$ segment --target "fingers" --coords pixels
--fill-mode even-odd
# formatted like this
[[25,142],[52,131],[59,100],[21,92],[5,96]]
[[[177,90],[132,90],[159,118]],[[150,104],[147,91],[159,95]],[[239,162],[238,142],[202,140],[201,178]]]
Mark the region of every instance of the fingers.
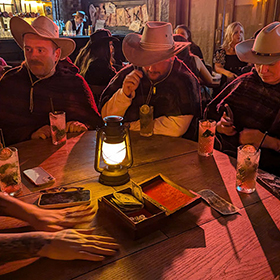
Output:
[[79,258],[77,259],[92,261],[102,261],[106,258],[104,256],[96,255],[97,254],[92,254],[88,252],[84,251],[79,251]]
[[42,127],[35,132],[31,135],[31,139],[46,139],[50,137],[51,135],[50,126],[48,125],[46,125]]
[[66,128],[66,132],[74,133],[78,133],[83,131],[87,131],[88,129],[86,125],[80,122],[76,121],[69,121],[68,123],[67,121]]
[[123,91],[125,95],[130,96],[132,92],[136,90],[139,85],[140,81],[143,76],[143,74],[141,71],[137,70],[133,70],[132,72],[125,77],[123,84]]

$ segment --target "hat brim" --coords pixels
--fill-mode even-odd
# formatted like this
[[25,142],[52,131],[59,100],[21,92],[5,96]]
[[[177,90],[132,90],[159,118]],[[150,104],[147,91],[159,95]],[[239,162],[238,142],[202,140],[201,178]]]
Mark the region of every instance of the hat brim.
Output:
[[246,40],[240,43],[235,46],[236,53],[238,57],[240,60],[248,63],[259,64],[270,64],[280,60],[280,55],[274,56],[268,56],[258,55],[252,52],[252,50],[254,43],[255,40],[253,39],[248,39],[250,40]]
[[103,37],[96,39],[98,40],[92,41],[92,44],[95,44],[101,42],[108,42],[113,41],[115,42],[120,41],[119,39],[112,36],[110,37]]
[[11,32],[15,40],[21,49],[23,49],[23,38],[26,33],[38,35],[39,37],[53,41],[61,50],[61,60],[65,59],[67,57],[75,50],[76,44],[72,39],[68,38],[55,38],[44,36],[43,36],[39,33],[29,24],[24,20],[18,17],[12,17],[10,21],[10,26]]
[[141,38],[141,35],[134,33],[126,35],[123,41],[122,49],[125,56],[127,60],[136,66],[142,67],[149,66],[156,63],[163,61],[174,56],[178,53],[183,50],[192,43],[189,42],[174,42],[174,46],[170,49],[157,51],[157,50],[151,51],[153,50],[144,50],[141,46],[140,42]]

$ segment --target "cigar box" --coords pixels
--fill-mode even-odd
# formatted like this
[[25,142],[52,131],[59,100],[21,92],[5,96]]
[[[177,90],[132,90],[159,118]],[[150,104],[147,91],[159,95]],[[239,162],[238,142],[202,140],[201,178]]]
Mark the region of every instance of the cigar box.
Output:
[[[166,217],[180,210],[186,210],[200,202],[201,196],[194,192],[176,184],[161,174],[158,174],[157,176],[150,178],[139,184],[131,181],[131,187],[120,191],[117,193],[130,194],[137,198],[138,200],[143,202],[144,206],[141,210],[133,211],[123,211],[111,201],[114,194],[107,195],[99,199],[99,209],[104,212],[106,217],[115,223],[114,227],[122,228],[128,235],[134,239],[140,238],[160,228],[161,224],[163,224]],[[144,214],[145,218],[142,220],[143,216]]]

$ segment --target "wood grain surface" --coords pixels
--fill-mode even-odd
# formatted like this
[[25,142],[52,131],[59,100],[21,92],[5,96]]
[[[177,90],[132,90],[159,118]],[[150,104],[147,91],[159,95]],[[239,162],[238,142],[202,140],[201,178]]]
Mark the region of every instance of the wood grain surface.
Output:
[[[83,261],[57,261],[43,258],[17,271],[0,277],[1,280],[12,279],[48,280],[53,279],[61,280],[76,279],[80,280],[99,279],[130,279],[134,280],[149,279],[274,279],[280,276],[280,201],[258,183],[254,193],[250,195],[240,194],[235,189],[235,160],[220,152],[214,151],[213,157],[204,158],[197,154],[197,143],[185,139],[160,136],[140,137],[138,133],[131,133],[134,164],[129,170],[130,178],[139,183],[160,173],[184,188],[190,189],[196,192],[203,189],[210,189],[240,208],[240,213],[228,216],[222,216],[203,202],[186,211],[182,210],[165,219],[159,230],[135,241],[129,238],[125,231],[115,225],[105,213],[98,211],[92,223],[96,234],[113,235],[122,246],[116,256],[106,259],[103,263]],[[103,186],[98,181],[99,174],[93,168],[95,148],[95,131],[86,133],[70,138],[65,146],[55,147],[49,141],[35,140],[24,142],[17,145],[19,151],[21,170],[41,165],[57,179],[55,185],[79,185],[91,190],[94,203],[100,197],[130,186],[130,183],[117,187]],[[14,219],[0,217],[0,232],[11,232],[30,230],[27,225]],[[23,178],[25,189],[20,199],[34,204],[38,196],[37,189],[30,182]],[[24,195],[35,191],[33,195]]]

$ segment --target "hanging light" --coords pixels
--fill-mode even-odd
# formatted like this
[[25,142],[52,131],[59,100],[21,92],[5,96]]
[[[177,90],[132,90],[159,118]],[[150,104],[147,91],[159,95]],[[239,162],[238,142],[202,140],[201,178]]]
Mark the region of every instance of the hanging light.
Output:
[[[98,130],[97,129],[96,140],[95,167],[96,171],[100,172],[99,182],[106,185],[110,185],[114,186],[121,185],[127,183],[130,179],[127,169],[132,166],[133,161],[130,141],[129,130],[127,126],[123,125],[123,118],[119,116],[108,116],[103,119],[105,123],[105,126]],[[103,160],[104,167],[99,166]]]

